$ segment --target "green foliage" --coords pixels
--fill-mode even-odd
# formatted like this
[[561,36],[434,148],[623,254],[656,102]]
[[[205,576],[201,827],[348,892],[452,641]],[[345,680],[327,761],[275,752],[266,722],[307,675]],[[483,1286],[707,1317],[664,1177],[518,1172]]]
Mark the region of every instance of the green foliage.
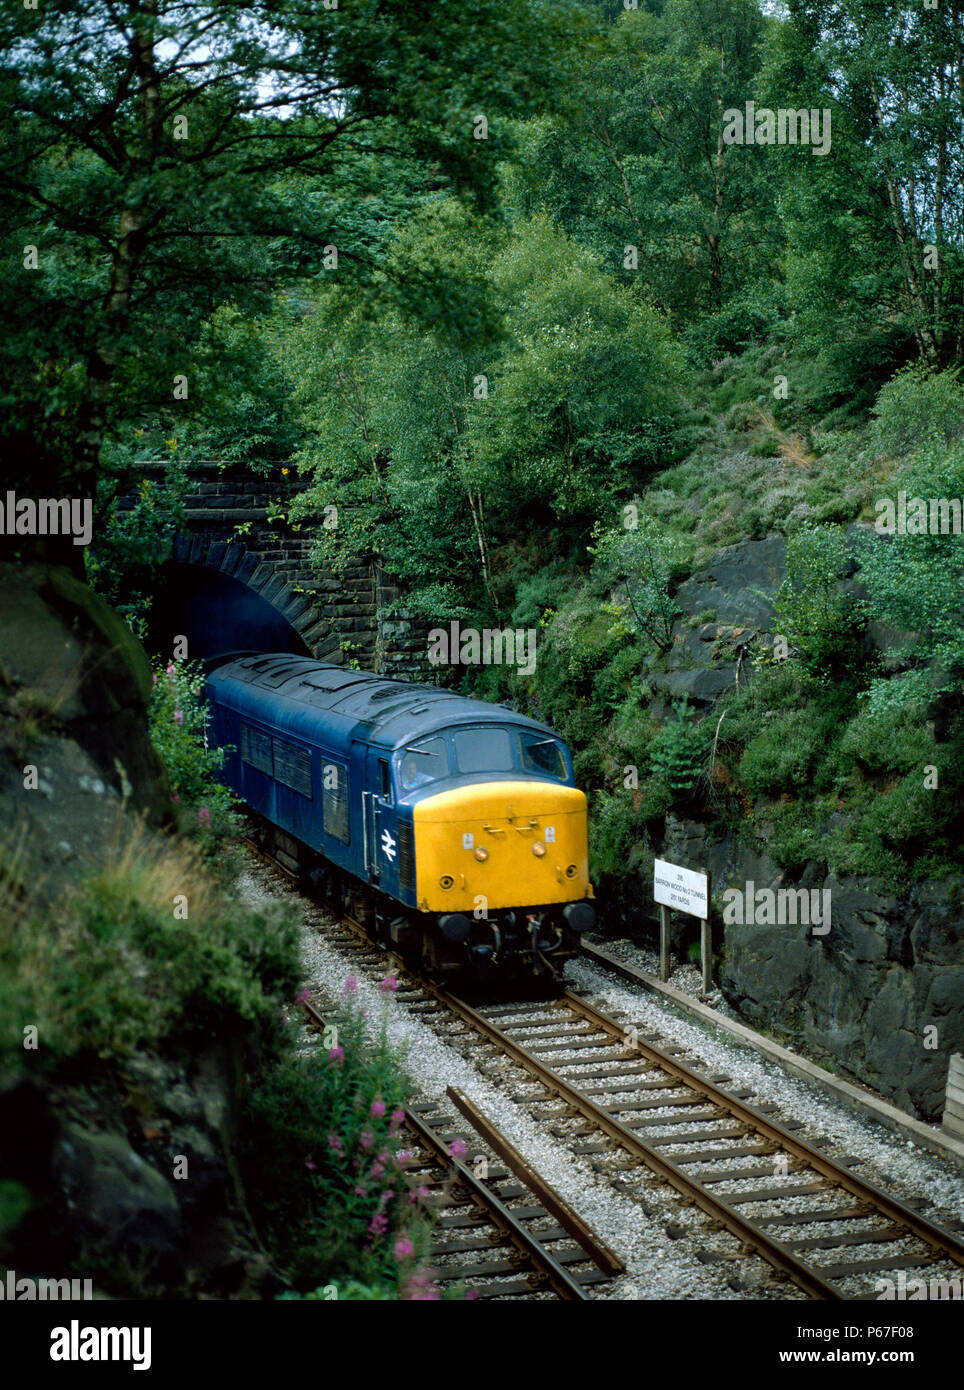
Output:
[[876,442],[881,451],[902,456],[915,452],[930,444],[947,447],[960,441],[964,433],[964,391],[957,368],[935,373],[922,363],[915,363],[895,375],[879,392],[872,413],[876,418]]
[[851,562],[846,537],[839,528],[828,526],[805,526],[788,539],[787,575],[776,597],[775,608],[780,620],[781,630],[791,644],[798,649],[804,662],[814,670],[822,670],[834,664],[854,659],[857,616],[854,601],[842,588],[841,581]]
[[205,676],[199,662],[161,660],[154,663],[154,684],[148,713],[151,740],[167,773],[172,792],[172,803],[179,829],[196,840],[204,857],[213,865],[219,862],[228,843],[239,837],[243,824],[240,814],[234,809],[237,797],[215,780],[228,750],[224,748],[208,748],[205,743],[205,711],[201,698]]
[[[37,1057],[48,1068],[72,1057],[123,1058],[139,1047],[174,1052],[256,1028],[268,1037],[275,1026],[279,997],[292,989],[298,972],[298,925],[291,911],[276,902],[254,910],[223,895],[188,844],[144,836],[131,837],[96,873],[87,876],[76,891],[63,897],[53,915],[42,917],[25,905],[15,932],[9,919],[0,940],[0,994],[8,987],[20,993],[16,1015],[36,1022],[44,1044]],[[23,1065],[22,1037],[4,1037],[4,1064],[16,1070]]]
[[667,651],[672,645],[672,625],[681,610],[669,593],[670,578],[679,570],[684,552],[682,543],[645,514],[637,516],[636,504],[629,504],[627,519],[637,524],[607,529],[598,524],[593,532],[595,544],[589,550],[610,578],[624,589],[635,629],[659,651]]
[[675,706],[676,719],[667,722],[651,753],[651,766],[654,777],[665,785],[675,795],[692,791],[703,774],[709,747],[707,722],[696,719],[688,706],[686,697]]
[[150,605],[150,596],[160,568],[172,555],[174,533],[184,520],[183,499],[189,489],[189,483],[180,463],[172,461],[162,485],[145,477],[139,482],[133,506],[125,510],[119,510],[117,493],[126,479],[132,478],[134,465],[130,450],[111,450],[111,472],[99,480],[97,490],[97,510],[105,518],[94,530],[94,538],[84,557],[88,582],[133,624],[145,618]]
[[[870,591],[868,613],[897,628],[917,634],[917,655],[933,660],[949,674],[940,689],[958,688],[964,663],[964,634],[961,622],[961,594],[964,583],[964,534],[897,534],[886,539],[869,536],[861,551],[861,577]],[[899,488],[922,500],[964,498],[964,443],[947,447],[931,442],[915,455],[903,472],[891,480],[894,499]]]
[[[266,1230],[293,1283],[304,1290],[335,1281],[353,1280],[379,1291],[377,1297],[432,1298],[431,1280],[421,1264],[427,1229],[427,1210],[418,1189],[410,1189],[404,1174],[408,1159],[401,1125],[409,1087],[404,1077],[404,1057],[393,1050],[387,1039],[387,999],[396,983],[390,976],[383,984],[385,1006],[373,1028],[358,1001],[356,977],[349,977],[341,1003],[328,1019],[324,1046],[286,1057],[249,1096],[244,1122],[245,1184],[260,1229]],[[409,1254],[396,1251],[397,1241],[408,1240]]]

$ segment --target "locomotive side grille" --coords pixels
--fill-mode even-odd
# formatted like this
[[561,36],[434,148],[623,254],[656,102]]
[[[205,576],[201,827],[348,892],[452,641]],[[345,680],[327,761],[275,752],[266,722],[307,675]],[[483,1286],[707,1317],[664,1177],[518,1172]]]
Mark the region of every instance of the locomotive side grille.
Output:
[[397,830],[399,865],[399,883],[401,887],[410,889],[414,887],[414,850],[413,829],[411,825],[403,822],[398,825]]

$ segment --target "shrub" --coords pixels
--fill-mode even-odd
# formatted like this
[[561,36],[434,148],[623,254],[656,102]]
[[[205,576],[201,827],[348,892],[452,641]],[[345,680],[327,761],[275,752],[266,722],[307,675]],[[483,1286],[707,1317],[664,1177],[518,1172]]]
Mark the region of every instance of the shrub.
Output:
[[410,1089],[403,1073],[404,1057],[389,1047],[385,1009],[375,1029],[369,1028],[351,976],[340,1004],[331,1016],[323,1046],[286,1057],[251,1095],[246,1108],[243,1145],[246,1188],[255,1214],[296,1285],[311,1290],[315,1285],[352,1280],[380,1291],[376,1297],[431,1298],[431,1275],[419,1265],[427,1233],[426,1191],[406,1184],[407,1157],[402,1130],[402,1106]]
[[850,662],[856,650],[855,632],[859,615],[853,600],[842,588],[842,580],[850,564],[846,537],[840,528],[804,526],[789,537],[787,551],[787,576],[777,594],[774,605],[782,624],[781,631],[800,652],[805,664],[814,670],[824,669],[836,661]]
[[883,452],[903,456],[929,442],[946,447],[964,438],[964,387],[959,380],[959,369],[952,368],[936,373],[922,363],[914,363],[897,373],[879,392],[872,410],[876,420],[875,435],[878,448]]
[[[14,1017],[37,1023],[43,1042],[38,1059],[51,1067],[72,1056],[124,1057],[140,1046],[176,1053],[185,1047],[259,1028],[266,1035],[275,1027],[279,997],[293,989],[299,967],[297,920],[281,902],[254,909],[224,897],[194,851],[186,844],[135,833],[98,871],[64,896],[49,918],[22,907],[16,929],[6,915],[0,922],[0,999],[8,989],[18,1001]],[[15,1029],[2,1037],[7,1064],[14,1068],[24,1060]]]
[[183,661],[155,662],[153,689],[149,709],[149,729],[152,742],[165,768],[172,790],[172,800],[179,831],[197,841],[204,858],[211,863],[221,863],[226,844],[240,837],[243,821],[235,809],[237,799],[233,793],[218,783],[216,777],[223,765],[225,749],[206,747],[205,732],[206,713],[201,699],[204,677],[200,664]]
[[651,518],[634,510],[626,519],[635,524],[606,530],[598,525],[593,532],[595,544],[590,551],[615,581],[624,586],[635,629],[660,651],[667,651],[672,646],[672,625],[681,610],[669,593],[670,579],[682,564],[684,550],[679,538],[661,527]]
[[694,719],[686,697],[674,707],[678,718],[667,722],[652,751],[651,765],[654,778],[663,784],[674,794],[691,791],[702,775],[708,754],[709,740],[706,723]]

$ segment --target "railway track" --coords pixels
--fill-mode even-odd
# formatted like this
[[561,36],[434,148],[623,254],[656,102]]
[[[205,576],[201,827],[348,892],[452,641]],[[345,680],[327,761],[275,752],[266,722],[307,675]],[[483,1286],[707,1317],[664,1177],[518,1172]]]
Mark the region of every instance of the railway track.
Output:
[[[411,1141],[411,1161],[405,1166],[409,1187],[427,1192],[426,1204],[434,1213],[433,1240],[428,1252],[437,1285],[469,1284],[479,1298],[529,1299],[537,1292],[568,1301],[587,1301],[587,1287],[607,1281],[624,1270],[623,1262],[599,1240],[578,1215],[532,1167],[465,1094],[450,1086],[446,1094],[455,1112],[439,1102],[418,1102],[405,1110],[405,1126]],[[326,1019],[307,999],[302,1003],[313,1025],[323,1030]],[[461,1140],[466,1161],[451,1152],[454,1142]]]
[[570,990],[556,1001],[474,1007],[448,992],[413,976],[403,961],[372,943],[359,923],[344,917],[328,937],[361,967],[377,975],[391,959],[407,982],[399,997],[453,1043],[452,1019],[468,1050],[492,1049],[529,1076],[534,1086],[516,1098],[574,1154],[587,1156],[599,1172],[618,1180],[643,1167],[708,1217],[713,1230],[727,1230],[739,1243],[739,1258],[763,1258],[780,1281],[790,1281],[810,1297],[825,1300],[877,1298],[876,1281],[902,1271],[905,1278],[960,1282],[964,1268],[964,1245],[958,1235],[934,1224],[798,1137],[800,1122],[776,1119],[776,1105],[752,1102],[752,1093],[720,1087],[726,1076],[704,1077],[680,1060],[681,1050],[612,1018]]

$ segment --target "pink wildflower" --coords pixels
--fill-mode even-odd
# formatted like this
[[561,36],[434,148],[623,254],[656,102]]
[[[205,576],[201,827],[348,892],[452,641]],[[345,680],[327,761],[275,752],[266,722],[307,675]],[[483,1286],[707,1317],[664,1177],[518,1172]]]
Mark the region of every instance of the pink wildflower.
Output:
[[173,664],[169,664],[166,668],[166,672],[169,676],[175,674],[175,667]]
[[328,1147],[338,1154],[343,1154],[343,1147],[341,1139],[338,1135],[333,1133],[328,1135]]
[[398,987],[398,982],[396,977],[390,975],[385,977],[381,982],[380,987],[382,993],[387,995],[396,991]]
[[377,1181],[383,1177],[385,1170],[383,1165],[376,1161],[372,1166],[370,1172],[370,1177],[373,1181]]
[[180,798],[179,793],[175,791],[170,798],[172,802],[176,804],[180,803]]
[[467,1149],[465,1142],[460,1139],[454,1139],[449,1147],[449,1152],[450,1156],[457,1159],[465,1156]]
[[360,1135],[360,1141],[361,1147],[365,1150],[370,1150],[374,1145],[374,1134],[368,1130],[363,1130]]
[[351,973],[346,979],[344,986],[343,992],[347,994],[352,993],[357,993],[358,987],[358,977]]
[[474,1288],[469,1288],[466,1292],[465,1296],[466,1300],[478,1300],[479,1296],[478,1290]]
[[387,1230],[388,1224],[387,1218],[382,1213],[376,1212],[371,1219],[367,1230],[375,1236],[380,1236]]
[[210,827],[211,823],[211,813],[209,808],[202,806],[198,812],[198,823],[199,827]]
[[310,999],[310,989],[306,988],[297,996],[296,1002],[301,1003],[307,1003]]
[[368,1195],[367,1188],[362,1185],[356,1185],[354,1192],[356,1196],[364,1197]]
[[314,1172],[317,1168],[317,1164],[309,1157],[304,1160],[304,1166],[309,1170]]
[[376,1099],[371,1103],[371,1116],[375,1118],[380,1118],[384,1116],[386,1110],[386,1106],[384,1101]]
[[329,1062],[335,1065],[341,1065],[344,1061],[344,1050],[339,1046],[335,1046],[329,1050]]
[[183,724],[183,713],[179,710],[174,710],[174,722],[179,726]]
[[397,1109],[392,1112],[390,1119],[390,1133],[394,1135],[404,1121],[404,1110]]
[[401,1151],[396,1155],[395,1162],[397,1167],[402,1168],[406,1166],[411,1160],[412,1155],[407,1151]]
[[394,1251],[396,1259],[401,1260],[411,1256],[414,1252],[414,1247],[411,1241],[408,1237],[403,1237],[395,1242]]

